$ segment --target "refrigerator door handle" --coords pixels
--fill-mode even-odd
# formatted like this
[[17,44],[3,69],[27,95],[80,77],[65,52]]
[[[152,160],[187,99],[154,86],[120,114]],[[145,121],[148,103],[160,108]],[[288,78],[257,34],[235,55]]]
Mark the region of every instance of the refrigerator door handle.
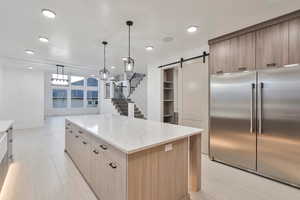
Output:
[[256,88],[255,83],[252,83],[251,86],[251,101],[250,105],[251,103],[250,108],[251,117],[250,122],[250,133],[253,133],[254,129],[253,131],[253,125],[254,109],[254,96],[255,86]]
[[260,109],[259,114],[259,129],[258,131],[261,136],[262,132],[262,128],[263,129],[262,125],[263,111],[263,93],[264,83],[262,82],[261,81],[260,86],[259,93],[260,91],[259,98],[259,104],[260,102],[259,109]]

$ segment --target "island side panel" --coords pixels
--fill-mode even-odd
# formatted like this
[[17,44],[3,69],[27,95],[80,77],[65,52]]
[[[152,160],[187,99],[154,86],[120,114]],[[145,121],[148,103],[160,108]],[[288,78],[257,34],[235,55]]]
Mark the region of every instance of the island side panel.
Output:
[[188,156],[189,152],[188,143],[188,137],[171,143],[173,148],[171,151],[165,151],[165,145],[163,145],[132,154],[128,155],[128,200],[189,200],[188,187]]
[[200,191],[201,187],[201,134],[199,134],[190,137],[190,169],[189,180],[190,190],[194,192],[196,192]]

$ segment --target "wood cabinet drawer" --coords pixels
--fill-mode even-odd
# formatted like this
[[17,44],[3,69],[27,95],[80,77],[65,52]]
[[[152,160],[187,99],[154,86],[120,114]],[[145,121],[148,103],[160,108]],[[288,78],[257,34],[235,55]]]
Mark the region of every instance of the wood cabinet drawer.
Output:
[[126,163],[126,155],[122,152],[118,150],[109,144],[100,139],[97,140],[98,147],[102,153],[103,153],[105,157],[111,159],[112,161],[117,163],[121,165],[125,165],[123,164]]

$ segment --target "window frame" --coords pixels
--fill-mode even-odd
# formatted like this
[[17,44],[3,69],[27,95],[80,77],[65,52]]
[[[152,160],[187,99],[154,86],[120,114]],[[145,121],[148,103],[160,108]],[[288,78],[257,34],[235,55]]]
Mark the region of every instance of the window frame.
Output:
[[[62,109],[60,110],[67,109],[77,110],[82,109],[99,109],[99,105],[100,101],[99,97],[100,91],[100,80],[98,77],[94,77],[82,75],[74,74],[67,74],[69,83],[68,86],[53,85],[51,81],[52,75],[56,73],[50,73],[49,86],[50,86],[49,97],[50,104],[49,106],[53,109],[57,110]],[[57,108],[53,106],[53,90],[55,89],[63,89],[67,90],[67,107],[61,108]],[[72,107],[72,102],[71,104],[72,98],[72,90],[83,90],[83,106],[81,107]],[[96,107],[88,107],[87,91],[97,91],[98,93],[98,103]],[[77,76],[82,77],[84,78],[84,82],[83,86],[76,85],[72,85],[71,80],[72,75],[73,76]],[[87,82],[88,78],[93,78],[97,80],[98,82],[98,86],[87,86]]]

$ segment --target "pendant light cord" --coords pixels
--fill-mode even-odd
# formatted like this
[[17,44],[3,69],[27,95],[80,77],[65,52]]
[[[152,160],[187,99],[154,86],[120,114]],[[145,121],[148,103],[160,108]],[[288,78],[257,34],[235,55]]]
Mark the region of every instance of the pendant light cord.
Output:
[[131,37],[130,38],[131,34],[131,30],[129,25],[129,52],[128,50],[129,54],[129,59],[130,57],[131,43],[131,39],[130,41]]
[[104,44],[104,71],[106,74],[106,44]]

